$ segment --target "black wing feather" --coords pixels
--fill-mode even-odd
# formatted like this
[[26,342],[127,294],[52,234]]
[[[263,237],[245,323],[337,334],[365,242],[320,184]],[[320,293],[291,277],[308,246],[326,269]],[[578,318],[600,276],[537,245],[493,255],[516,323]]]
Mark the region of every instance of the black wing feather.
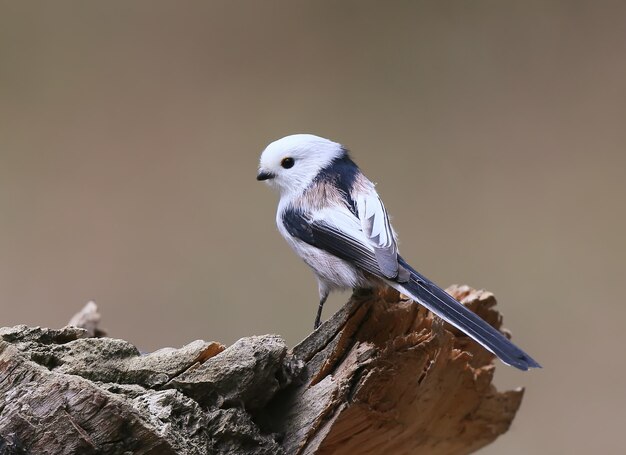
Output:
[[[411,295],[413,299],[461,330],[496,354],[503,362],[523,370],[540,366],[537,362],[511,342],[503,335],[474,313],[467,309],[442,289],[408,265],[399,255],[399,265],[411,274],[408,283],[400,283]],[[303,212],[296,210],[287,210],[283,215],[283,222],[289,234],[308,244],[354,264],[363,270],[382,278],[383,276],[375,254],[357,240],[347,235],[336,227],[320,221],[312,221]]]
[[311,221],[302,211],[294,210],[286,210],[283,215],[283,223],[289,234],[310,245],[332,254],[337,257],[350,262],[358,266],[364,270],[377,276],[383,276],[374,253],[357,240],[347,235],[337,228],[321,221]]

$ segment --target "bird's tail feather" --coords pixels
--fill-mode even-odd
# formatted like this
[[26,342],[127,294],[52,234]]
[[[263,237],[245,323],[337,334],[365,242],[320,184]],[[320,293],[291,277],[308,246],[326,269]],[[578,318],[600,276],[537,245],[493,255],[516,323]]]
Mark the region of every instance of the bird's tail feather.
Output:
[[401,292],[407,295],[449,323],[465,333],[488,350],[495,354],[505,363],[521,370],[526,370],[530,368],[540,368],[541,366],[527,354],[516,346],[497,330],[458,302],[450,295],[409,266],[404,260],[400,259],[400,265],[410,272],[410,280],[405,283],[388,283]]

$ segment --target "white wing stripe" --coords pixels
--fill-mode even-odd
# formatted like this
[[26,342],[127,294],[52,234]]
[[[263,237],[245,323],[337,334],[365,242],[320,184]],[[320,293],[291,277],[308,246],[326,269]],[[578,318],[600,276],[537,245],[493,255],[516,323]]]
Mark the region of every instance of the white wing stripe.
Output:
[[384,206],[377,193],[373,190],[365,193],[360,193],[357,198],[357,209],[360,222],[363,233],[369,244],[375,249],[377,259],[383,273],[388,277],[394,277],[398,274],[397,249],[392,229]]

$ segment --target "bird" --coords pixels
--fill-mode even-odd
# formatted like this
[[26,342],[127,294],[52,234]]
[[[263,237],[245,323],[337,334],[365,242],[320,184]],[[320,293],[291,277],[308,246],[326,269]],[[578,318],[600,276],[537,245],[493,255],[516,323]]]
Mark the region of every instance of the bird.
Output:
[[495,355],[506,364],[522,370],[541,367],[536,361],[490,325],[416,270],[399,254],[397,236],[381,199],[372,183],[361,171],[352,159],[349,150],[339,143],[311,134],[293,134],[270,143],[262,152],[256,178],[277,190],[279,194],[276,222],[279,231],[298,256],[313,270],[318,282],[319,302],[314,328],[319,327],[324,304],[332,291],[345,290],[374,289],[389,285],[463,332]]

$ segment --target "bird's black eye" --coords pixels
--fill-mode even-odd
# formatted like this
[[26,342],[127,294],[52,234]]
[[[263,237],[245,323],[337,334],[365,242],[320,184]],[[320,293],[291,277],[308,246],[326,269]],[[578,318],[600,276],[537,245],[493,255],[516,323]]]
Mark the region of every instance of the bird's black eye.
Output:
[[293,158],[289,157],[282,159],[281,164],[282,167],[286,169],[292,168],[295,162]]

